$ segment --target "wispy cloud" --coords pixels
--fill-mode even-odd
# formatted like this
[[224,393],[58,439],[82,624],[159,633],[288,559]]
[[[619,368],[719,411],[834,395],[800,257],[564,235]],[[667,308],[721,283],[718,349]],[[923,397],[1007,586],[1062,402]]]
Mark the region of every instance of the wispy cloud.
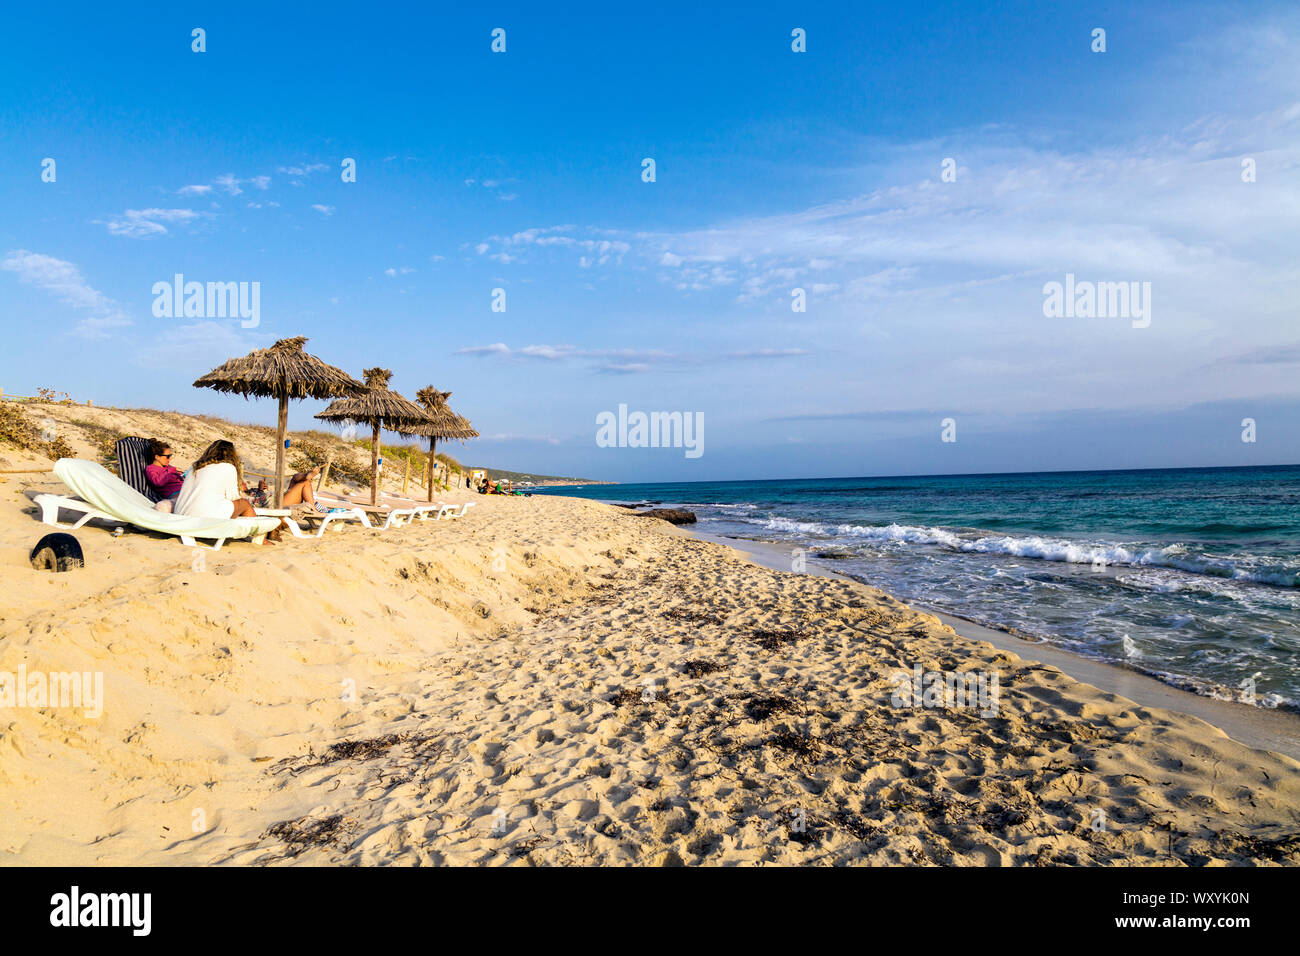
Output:
[[512,201],[518,198],[517,192],[507,191],[507,185],[518,181],[513,178],[501,179],[489,177],[481,179],[472,177],[462,180],[465,186],[473,188],[480,188],[489,192],[501,201]]
[[532,228],[507,235],[494,235],[475,244],[475,252],[503,263],[522,261],[530,250],[564,250],[579,253],[575,262],[581,269],[621,263],[624,255],[633,248],[628,238],[617,238],[618,234],[607,231],[607,235],[602,235],[599,231],[585,235],[574,235],[579,229],[573,225],[561,225],[544,228]]
[[111,234],[132,238],[154,238],[169,233],[164,223],[177,224],[184,224],[199,218],[202,214],[190,209],[178,209],[151,208],[140,210],[128,209],[119,217],[102,222]]
[[800,348],[787,348],[783,349],[767,348],[754,349],[735,351],[727,353],[727,357],[733,359],[753,359],[795,357],[811,354],[808,350]]
[[572,345],[534,344],[513,349],[504,343],[498,343],[459,349],[453,354],[558,363],[575,360],[588,360],[597,371],[625,374],[647,372],[654,366],[698,366],[728,361],[794,357],[810,354],[807,350],[795,348],[787,349],[756,349],[717,354],[677,352],[657,349],[582,348]]
[[319,163],[312,164],[284,166],[278,167],[277,171],[292,176],[306,176],[316,172],[326,170],[330,168],[327,164]]
[[206,367],[215,366],[230,356],[243,354],[269,344],[270,337],[241,329],[235,322],[200,321],[182,325],[165,327],[150,339],[149,343],[135,353],[134,360],[137,364],[146,367],[171,364],[186,367]]
[[86,314],[73,331],[87,338],[106,338],[112,329],[130,325],[131,321],[117,304],[87,282],[76,265],[65,260],[21,249],[10,251],[0,263],[0,269],[13,273],[21,281],[51,293],[62,303]]
[[320,204],[312,204],[311,208],[326,217],[332,216],[335,210],[335,206]]
[[213,183],[229,195],[234,196],[242,194],[242,185],[251,185],[261,190],[268,190],[272,181],[270,175],[261,175],[248,178],[238,178],[229,173],[218,176]]

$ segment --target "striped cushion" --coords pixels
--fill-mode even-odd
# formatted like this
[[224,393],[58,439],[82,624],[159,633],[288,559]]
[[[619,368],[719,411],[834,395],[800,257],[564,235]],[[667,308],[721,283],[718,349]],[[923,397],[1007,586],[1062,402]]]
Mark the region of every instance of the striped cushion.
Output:
[[137,437],[128,437],[119,440],[115,445],[119,466],[119,475],[122,481],[138,492],[144,495],[153,503],[161,500],[161,493],[146,479],[145,468],[150,463],[146,458],[150,445],[149,440]]

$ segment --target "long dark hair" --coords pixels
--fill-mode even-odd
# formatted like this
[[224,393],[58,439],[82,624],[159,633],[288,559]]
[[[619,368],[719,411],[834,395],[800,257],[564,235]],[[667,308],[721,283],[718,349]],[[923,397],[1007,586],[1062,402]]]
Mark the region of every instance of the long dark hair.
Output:
[[205,449],[194,463],[193,468],[195,473],[207,465],[219,463],[230,463],[236,468],[238,482],[243,483],[242,465],[232,442],[225,440],[216,440]]

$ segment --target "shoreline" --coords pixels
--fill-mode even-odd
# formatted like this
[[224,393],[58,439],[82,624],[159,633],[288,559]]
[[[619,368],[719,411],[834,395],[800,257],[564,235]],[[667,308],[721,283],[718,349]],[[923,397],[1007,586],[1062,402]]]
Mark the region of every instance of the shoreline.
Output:
[[[1278,753],[1300,760],[1300,717],[1287,711],[1266,709],[1196,694],[1130,668],[1081,655],[1045,642],[1036,642],[954,615],[913,602],[902,602],[934,616],[969,640],[985,642],[1027,660],[1058,668],[1072,678],[1126,698],[1143,707],[1159,707],[1203,720],[1240,742],[1260,750]],[[788,572],[789,554],[772,542],[737,538],[682,528],[694,537],[731,547],[761,567]],[[862,584],[859,580],[810,563],[805,573]]]

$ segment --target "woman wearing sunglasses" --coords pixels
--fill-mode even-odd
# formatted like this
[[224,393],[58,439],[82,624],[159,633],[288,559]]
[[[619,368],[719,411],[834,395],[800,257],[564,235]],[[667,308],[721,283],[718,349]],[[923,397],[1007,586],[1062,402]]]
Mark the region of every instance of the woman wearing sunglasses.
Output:
[[162,501],[173,501],[179,495],[184,479],[182,472],[172,465],[173,452],[171,446],[158,439],[151,439],[150,444],[151,463],[145,467],[146,478],[156,491]]

